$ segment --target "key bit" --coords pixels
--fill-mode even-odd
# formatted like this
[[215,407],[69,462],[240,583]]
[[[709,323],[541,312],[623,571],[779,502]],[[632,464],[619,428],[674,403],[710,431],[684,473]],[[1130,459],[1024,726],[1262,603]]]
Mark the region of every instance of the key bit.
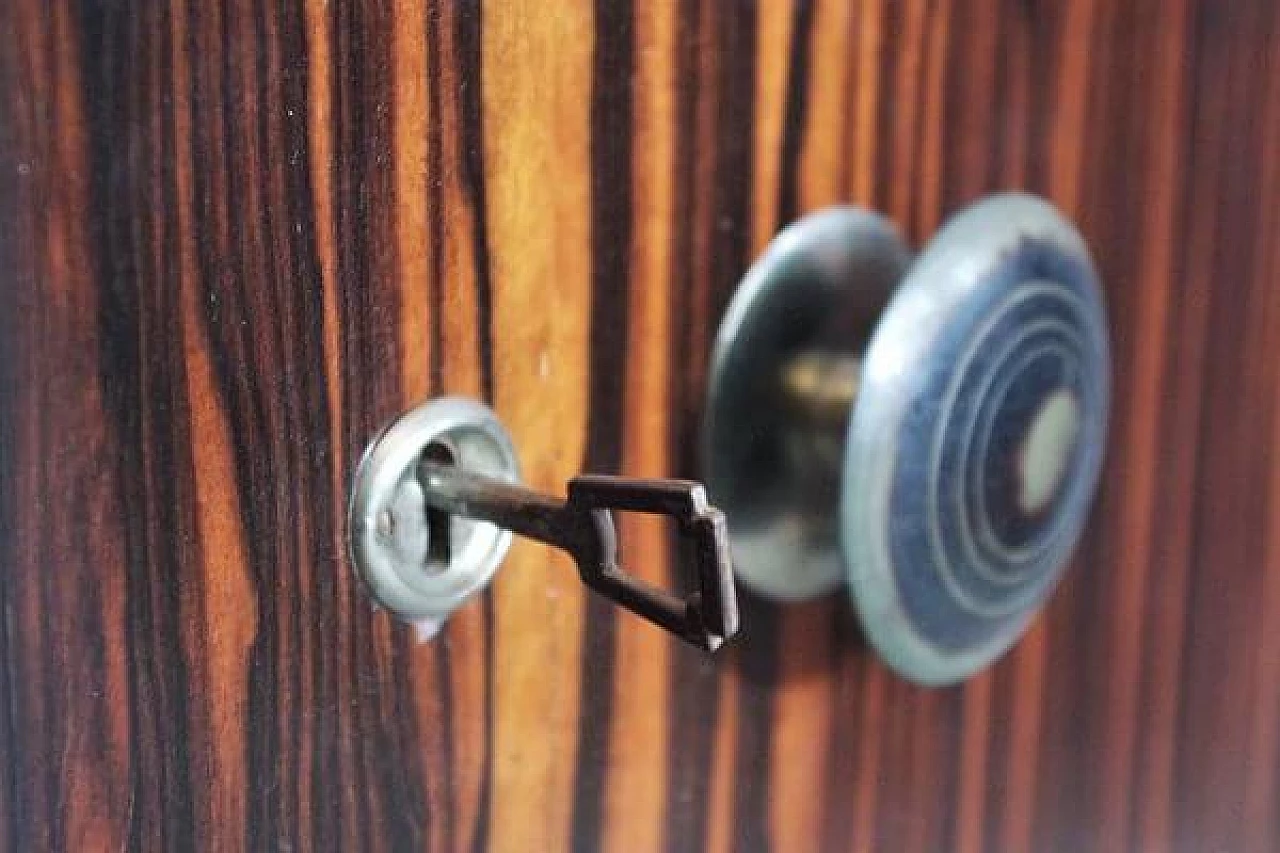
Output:
[[[581,475],[570,480],[565,500],[424,457],[416,469],[425,504],[438,512],[483,521],[562,550],[574,559],[583,583],[606,598],[707,651],[714,651],[737,632],[739,620],[724,514],[708,504],[703,485],[678,479],[640,479],[600,475]],[[683,546],[681,552],[694,579],[693,591],[684,599],[625,572],[620,566],[613,509],[663,515],[675,520]]]

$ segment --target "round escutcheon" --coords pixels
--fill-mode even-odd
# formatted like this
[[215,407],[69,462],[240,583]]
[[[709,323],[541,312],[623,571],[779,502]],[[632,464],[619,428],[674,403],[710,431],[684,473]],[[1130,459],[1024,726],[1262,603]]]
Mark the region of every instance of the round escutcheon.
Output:
[[377,436],[368,447],[354,475],[348,514],[348,538],[353,566],[375,602],[430,633],[456,608],[488,583],[511,544],[512,533],[485,522],[440,513],[427,509],[418,473],[421,460],[451,463],[472,472],[514,483],[519,481],[518,465],[512,441],[492,410],[475,401],[461,398],[439,398],[406,413]]

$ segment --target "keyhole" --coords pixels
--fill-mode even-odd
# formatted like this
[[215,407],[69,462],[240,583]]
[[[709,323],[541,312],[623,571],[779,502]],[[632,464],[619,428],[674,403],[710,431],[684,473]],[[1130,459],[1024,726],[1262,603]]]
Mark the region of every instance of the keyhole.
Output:
[[[425,568],[431,573],[440,573],[447,569],[451,560],[451,518],[448,513],[428,507],[426,513],[428,536],[428,543]],[[452,447],[441,441],[432,441],[423,450],[423,460],[446,465],[456,465],[456,457]]]

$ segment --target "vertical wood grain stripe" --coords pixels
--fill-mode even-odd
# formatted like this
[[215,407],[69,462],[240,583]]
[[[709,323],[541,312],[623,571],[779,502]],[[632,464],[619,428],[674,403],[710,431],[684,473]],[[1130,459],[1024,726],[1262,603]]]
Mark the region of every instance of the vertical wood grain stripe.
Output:
[[[1201,798],[1188,777],[1177,780],[1174,801],[1179,804],[1177,844],[1183,849],[1202,847],[1229,849],[1241,846],[1245,827],[1236,817],[1242,812],[1244,775],[1239,770],[1247,761],[1246,727],[1232,724],[1231,708],[1247,707],[1250,697],[1247,663],[1258,640],[1257,627],[1266,616],[1257,611],[1263,574],[1255,571],[1225,585],[1211,567],[1219,559],[1230,565],[1261,565],[1264,536],[1265,483],[1252,477],[1261,462],[1270,462],[1264,443],[1269,437],[1266,379],[1274,360],[1256,367],[1245,360],[1248,354],[1270,346],[1262,332],[1274,288],[1252,269],[1259,256],[1252,250],[1262,208],[1255,203],[1259,174],[1225,169],[1213,192],[1222,210],[1242,211],[1229,225],[1217,228],[1213,258],[1216,272],[1248,282],[1229,300],[1216,290],[1211,296],[1205,394],[1205,427],[1197,453],[1204,470],[1203,487],[1208,493],[1237,484],[1214,501],[1201,493],[1191,552],[1195,559],[1188,583],[1196,605],[1187,619],[1189,643],[1182,678],[1221,678],[1212,698],[1207,694],[1181,696],[1180,763],[1184,773],[1196,766],[1202,784],[1212,785],[1218,796]],[[1269,36],[1223,57],[1225,97],[1221,97],[1223,126],[1213,129],[1222,134],[1218,156],[1227,161],[1262,163],[1259,146],[1264,135],[1225,133],[1225,129],[1247,123],[1256,128],[1260,92],[1267,92],[1266,78],[1255,74],[1271,43]],[[1270,4],[1254,3],[1218,12],[1227,31],[1269,33]],[[1231,418],[1225,408],[1231,400],[1247,400]]]
[[[635,393],[627,384],[628,299],[632,224],[632,162],[634,22],[632,3],[603,0],[594,4],[590,98],[590,192],[591,288],[589,304],[590,340],[586,366],[588,387],[587,434],[583,470],[604,473],[620,473],[628,395]],[[610,726],[615,713],[613,679],[617,659],[617,616],[609,602],[590,594],[586,599],[579,665],[581,673],[573,792],[572,847],[576,850],[597,850],[602,840],[610,757],[621,749],[610,741]],[[637,803],[636,823],[644,820],[643,803]],[[618,732],[621,738],[638,733]]]
[[[204,307],[199,282],[198,244],[194,229],[196,180],[192,147],[192,115],[200,101],[190,98],[174,101],[174,127],[178,164],[176,171],[178,212],[175,223],[181,243],[181,292],[182,333],[186,349],[186,381],[191,397],[191,430],[198,539],[202,546],[202,589],[212,589],[222,584],[225,595],[203,596],[203,623],[190,626],[206,634],[207,656],[188,652],[189,662],[210,705],[196,708],[195,728],[205,729],[210,748],[195,757],[196,772],[203,777],[227,780],[213,796],[196,801],[197,824],[210,827],[210,845],[236,846],[246,825],[249,807],[243,758],[248,734],[236,722],[243,715],[248,675],[242,664],[257,630],[257,608],[243,605],[253,597],[235,486],[234,449],[225,410],[218,404],[217,378],[201,320]],[[185,7],[174,8],[172,56],[175,80],[195,80],[188,45],[194,34]],[[236,709],[234,714],[211,714],[213,707]],[[194,651],[200,648],[194,637],[185,644]]]
[[[822,834],[823,802],[812,793],[824,783],[831,730],[832,656],[831,637],[834,601],[822,601],[800,605],[781,615],[778,642],[789,651],[777,661],[777,689],[773,701],[773,722],[768,753],[767,799],[763,806],[767,817],[769,841],[777,849],[816,849]],[[781,143],[765,152],[776,159],[776,181],[768,185],[757,178],[757,198],[772,192],[777,199],[774,205],[759,204],[776,217],[764,235],[765,241],[796,217],[798,210],[822,205],[814,196],[838,197],[840,188],[829,189],[839,178],[839,171],[809,172],[802,170],[802,155],[809,153],[809,141],[821,131],[828,116],[810,109],[813,91],[811,68],[818,59],[815,27],[830,4],[796,3],[791,10],[788,44],[784,46],[785,98],[775,100],[782,113]],[[757,254],[764,246],[758,235],[752,250]],[[768,105],[763,103],[757,110],[763,114]]]
[[[579,87],[590,79],[593,47],[591,10],[579,4],[548,16],[540,3],[485,5],[482,24],[484,90],[482,167],[488,199],[494,329],[495,404],[518,444],[526,480],[545,491],[559,492],[568,478],[579,471],[589,440],[590,384],[592,276],[590,100]],[[517,543],[493,587],[495,600],[495,770],[490,845],[497,850],[567,849],[573,838],[575,757],[580,746],[581,650],[586,595],[567,557],[531,543]]]
[[[0,850],[168,849],[557,850],[1273,850],[1280,842],[1280,720],[1277,541],[1280,306],[1277,272],[1280,14],[1268,1],[811,0],[659,4],[320,0],[121,2],[14,0],[0,5],[0,815]],[[740,275],[782,224],[824,204],[853,201],[887,210],[920,245],[950,213],[985,192],[1018,187],[1048,195],[1081,225],[1105,279],[1116,359],[1113,429],[1101,496],[1067,582],[1010,658],[964,687],[925,693],[894,678],[869,654],[844,596],[790,608],[744,596],[745,635],[711,661],[585,593],[568,561],[534,544],[518,543],[491,590],[461,609],[430,645],[370,606],[349,572],[342,527],[350,473],[371,434],[422,398],[454,392],[492,401],[517,440],[528,482],[553,492],[579,470],[696,477],[698,429],[713,332]],[[669,535],[630,520],[622,526],[627,564],[654,582],[675,582]]]
[[[159,210],[172,209],[172,201],[162,195],[169,187],[174,154],[164,149],[167,134],[156,126],[160,80],[172,75],[156,66],[168,51],[158,8],[122,21],[82,7],[72,30],[59,9],[50,38],[73,37],[84,85],[83,167],[89,179],[86,206],[98,227],[89,240],[91,275],[104,283],[96,309],[102,368],[116,380],[102,399],[123,472],[113,499],[122,509],[124,628],[130,703],[130,756],[134,772],[161,782],[151,789],[133,791],[128,835],[136,841],[145,829],[170,845],[194,844],[193,790],[188,770],[197,744],[187,718],[190,671],[181,655],[180,623],[200,617],[181,610],[180,594],[199,594],[198,580],[189,577],[185,590],[175,582],[187,556],[182,546],[190,541],[190,501],[179,496],[191,477],[184,390],[174,376],[182,342],[166,336],[182,324],[171,311],[172,244],[164,238]],[[91,826],[78,825],[74,813],[66,828],[53,827],[52,847],[74,846]],[[53,648],[71,648],[73,643],[54,634],[44,639]],[[158,37],[142,46],[139,35],[154,26]],[[55,588],[45,602],[56,609],[60,598]],[[75,623],[45,623],[66,632]],[[50,703],[62,704],[52,692]]]
[[[1147,615],[1143,592],[1152,573],[1151,554],[1158,462],[1156,454],[1161,425],[1159,402],[1163,388],[1162,367],[1166,349],[1171,284],[1174,198],[1183,139],[1176,129],[1185,93],[1174,63],[1186,61],[1180,44],[1186,6],[1160,4],[1160,27],[1135,26],[1127,31],[1133,39],[1151,31],[1151,39],[1139,42],[1166,71],[1152,78],[1151,88],[1144,91],[1136,73],[1131,79],[1132,89],[1124,109],[1149,110],[1149,120],[1159,128],[1137,198],[1127,209],[1150,205],[1153,214],[1130,232],[1144,249],[1135,255],[1135,274],[1142,283],[1135,321],[1139,330],[1128,358],[1120,360],[1120,376],[1131,392],[1125,403],[1130,432],[1111,462],[1116,470],[1123,471],[1124,490],[1115,511],[1121,519],[1112,548],[1132,559],[1132,571],[1115,576],[1111,589],[1114,614]],[[1138,770],[1134,746],[1140,736],[1139,704],[1141,692],[1140,666],[1145,618],[1114,618],[1111,625],[1115,654],[1105,693],[1115,710],[1107,722],[1105,761],[1098,788],[1098,805],[1102,815],[1100,832],[1109,846],[1119,849],[1134,841],[1133,806],[1125,792],[1132,790]],[[1151,378],[1139,384],[1132,382],[1127,373]],[[1144,9],[1134,9],[1133,20],[1145,21]]]
[[[22,256],[13,235],[32,230],[24,221],[32,212],[22,209],[20,164],[26,162],[17,129],[21,111],[18,98],[13,95],[24,81],[18,72],[18,52],[5,49],[0,55],[0,88],[9,95],[0,99],[0,194],[13,202],[0,206],[0,268],[6,270],[4,282],[13,293],[12,310],[0,314],[0,492],[0,560],[10,567],[18,563],[16,541],[18,532],[17,461],[15,457],[20,435],[15,416],[22,399],[20,395],[17,314],[22,308],[30,309],[34,296],[30,259]],[[21,691],[14,638],[9,635],[14,623],[8,612],[15,600],[12,572],[0,572],[0,602],[7,612],[0,622],[0,689],[7,701],[0,702],[0,748],[9,759],[0,775],[0,851],[15,851],[18,842],[17,773],[23,759],[17,734],[16,704]],[[16,10],[10,5],[0,9],[0,25],[8,32],[18,31]],[[29,294],[25,299],[17,294],[23,289]]]
[[[1280,677],[1280,622],[1267,616],[1280,612],[1280,571],[1275,570],[1280,558],[1277,518],[1280,514],[1280,464],[1273,463],[1267,498],[1267,528],[1263,575],[1257,603],[1264,622],[1253,658],[1249,731],[1244,785],[1242,849],[1251,853],[1264,852],[1280,831],[1280,721],[1280,691],[1274,688]],[[1262,120],[1262,150],[1276,151],[1280,146],[1280,78],[1271,73]],[[1254,245],[1260,280],[1273,282],[1280,273],[1280,240],[1267,245],[1265,238]],[[1280,193],[1280,164],[1272,157],[1260,166],[1260,184]],[[1259,210],[1258,234],[1280,234],[1280,220],[1274,207]],[[1276,436],[1280,435],[1280,416],[1273,390],[1257,389],[1261,395],[1271,394],[1270,405],[1272,459],[1275,459]],[[1268,301],[1270,345],[1274,346],[1280,327],[1280,310]],[[1274,64],[1274,48],[1280,44],[1280,15],[1273,8],[1269,24]],[[1280,371],[1272,364],[1269,379],[1275,388],[1280,381]]]
[[[673,198],[669,276],[672,303],[668,324],[668,358],[674,367],[665,404],[670,413],[666,436],[669,461],[674,471],[692,471],[697,463],[696,385],[690,377],[690,365],[705,355],[694,343],[696,289],[705,279],[705,253],[698,250],[704,235],[696,227],[705,208],[704,153],[697,144],[709,101],[702,63],[709,36],[708,7],[693,0],[680,0],[674,6],[671,82],[675,104],[669,131],[673,146],[670,173],[658,179],[669,182]],[[715,849],[710,833],[719,822],[715,821],[713,757],[729,759],[728,749],[717,751],[718,737],[730,729],[721,721],[729,679],[719,680],[713,667],[685,648],[677,647],[673,654],[668,716],[674,723],[668,745],[667,774],[669,788],[665,802],[664,844],[668,851],[698,851]]]

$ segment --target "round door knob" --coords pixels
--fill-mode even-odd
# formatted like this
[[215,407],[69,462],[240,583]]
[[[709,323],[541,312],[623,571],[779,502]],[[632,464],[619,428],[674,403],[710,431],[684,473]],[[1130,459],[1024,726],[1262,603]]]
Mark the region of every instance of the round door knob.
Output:
[[809,599],[846,583],[869,640],[890,666],[914,681],[933,685],[957,681],[988,665],[1014,643],[1057,582],[1080,535],[1097,483],[1105,444],[1110,381],[1108,334],[1097,274],[1079,232],[1047,202],[1027,195],[997,195],[956,214],[914,260],[894,226],[879,215],[849,206],[827,209],[801,219],[781,232],[747,273],[726,312],[715,343],[703,440],[707,487],[728,517],[736,573],[762,595],[785,600]]

